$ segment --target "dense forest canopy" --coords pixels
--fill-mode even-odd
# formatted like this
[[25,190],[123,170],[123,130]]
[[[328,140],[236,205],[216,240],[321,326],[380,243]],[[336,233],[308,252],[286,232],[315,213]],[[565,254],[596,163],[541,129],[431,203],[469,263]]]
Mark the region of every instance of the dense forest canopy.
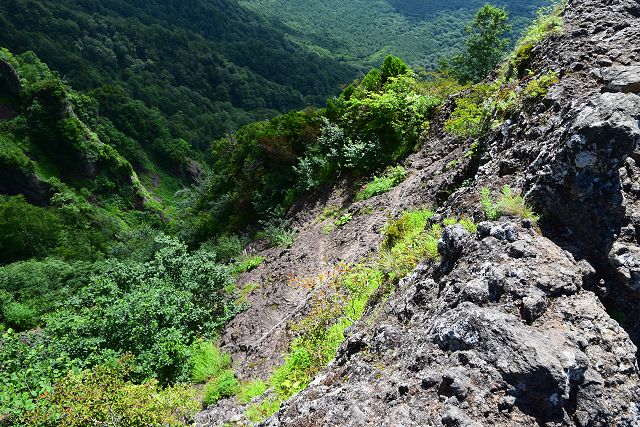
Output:
[[[142,1],[107,0],[101,1],[7,0],[0,3],[0,44],[17,53],[32,50],[80,91],[108,87],[96,96],[122,104],[131,99],[142,101],[146,106],[160,111],[172,137],[184,139],[198,149],[203,149],[214,139],[248,121],[269,117],[279,112],[323,102],[326,97],[337,92],[340,84],[352,79],[356,73],[351,67],[339,64],[335,60],[312,53],[288,40],[279,26],[238,5],[234,0]],[[105,108],[105,115],[119,115],[127,113]]]
[[[418,67],[433,68],[440,58],[457,54],[464,40],[464,26],[478,9],[485,4],[486,0],[338,0],[316,1],[264,0],[239,0],[242,4],[268,17],[280,20],[289,27],[289,37],[315,51],[351,64],[371,66],[378,64],[389,54],[399,56],[412,66]],[[550,0],[496,0],[491,3],[507,9],[513,21],[513,40],[525,29],[540,7],[550,4]]]

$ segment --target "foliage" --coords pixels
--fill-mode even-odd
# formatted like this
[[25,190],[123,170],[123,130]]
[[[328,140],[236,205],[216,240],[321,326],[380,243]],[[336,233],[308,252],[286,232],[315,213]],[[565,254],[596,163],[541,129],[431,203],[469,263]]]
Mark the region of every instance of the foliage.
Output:
[[210,246],[206,246],[206,249],[211,252],[216,254],[216,259],[222,262],[227,262],[240,258],[244,249],[249,242],[247,238],[233,234],[225,234],[218,237],[215,244]]
[[283,247],[287,248],[293,245],[297,234],[295,230],[288,230],[283,226],[268,225],[257,237],[262,238],[266,240],[270,247]]
[[35,5],[18,0],[7,0],[0,5],[0,21],[5,30],[0,37],[0,44],[16,52],[32,50],[63,75],[76,87],[83,90],[96,88],[101,111],[123,134],[150,149],[164,161],[182,161],[187,142],[198,151],[206,149],[210,141],[250,121],[264,119],[291,109],[319,103],[334,93],[339,84],[354,78],[355,69],[326,56],[321,56],[287,38],[288,29],[274,20],[268,20],[230,0],[213,1],[195,0],[187,10],[176,3],[165,4],[137,0],[123,4],[118,0],[105,0],[98,9],[93,4],[80,1],[60,2],[45,0]]
[[233,371],[229,369],[222,371],[216,376],[210,379],[208,383],[206,384],[204,392],[204,403],[207,405],[211,405],[216,403],[223,398],[234,396],[238,391],[240,386]]
[[534,21],[527,29],[518,41],[511,59],[513,67],[517,72],[518,76],[523,76],[529,65],[531,50],[546,38],[556,34],[560,34],[563,30],[563,20],[561,15],[567,1],[561,0],[557,0],[550,6],[540,8]]
[[451,60],[452,73],[462,82],[478,82],[485,78],[488,73],[494,69],[507,53],[506,49],[510,43],[509,39],[505,37],[512,27],[507,23],[508,17],[506,10],[486,3],[478,12],[469,25],[465,27],[466,37],[464,52]]
[[339,217],[335,220],[334,224],[339,227],[343,226],[349,223],[353,218],[353,214],[349,213],[345,213]]
[[[373,70],[363,79],[345,88],[340,96],[327,100],[327,109],[320,111],[310,110],[289,113],[266,122],[253,123],[214,144],[212,154],[216,161],[212,171],[195,191],[191,192],[180,222],[190,240],[201,241],[225,230],[242,229],[248,225],[262,222],[262,228],[274,236],[281,235],[285,229],[278,224],[271,228],[269,220],[277,210],[282,214],[302,195],[321,186],[333,184],[342,176],[362,176],[398,162],[415,149],[422,134],[429,129],[429,120],[451,92],[461,88],[448,78],[428,74],[422,80],[398,58],[387,57],[381,70]],[[393,180],[397,180],[400,170],[395,168]]]
[[410,273],[417,264],[427,258],[438,259],[437,243],[442,229],[437,223],[427,230],[427,226],[434,213],[429,210],[416,210],[403,213],[398,219],[387,224],[384,231],[384,239],[380,250],[381,268],[394,279],[398,279]]
[[68,364],[63,355],[56,357],[52,354],[45,355],[45,343],[40,334],[19,335],[10,329],[2,334],[0,341],[0,418],[5,415],[15,420],[20,418],[26,412],[35,410],[45,403],[38,397],[52,393],[54,382],[63,376],[66,371]]
[[535,221],[539,221],[540,217],[533,212],[532,208],[528,206],[522,196],[514,194],[512,189],[508,186],[502,187],[500,196],[496,200],[492,198],[490,190],[486,187],[482,188],[481,193],[481,205],[488,220],[496,220],[503,216],[514,216]]
[[262,256],[246,256],[239,260],[232,268],[232,272],[235,274],[239,274],[247,272],[252,270],[256,268],[263,263],[264,259]]
[[356,194],[356,200],[365,200],[370,198],[387,192],[405,180],[407,173],[406,169],[400,165],[395,167],[391,167],[386,170],[382,176],[376,177]]
[[45,315],[54,311],[62,301],[68,300],[89,283],[89,276],[98,273],[103,267],[102,263],[79,262],[70,263],[54,259],[46,259],[42,261],[26,261],[14,263],[0,268],[0,322],[18,331],[28,330],[43,325]]
[[248,295],[256,289],[261,286],[257,283],[247,283],[242,287],[238,293],[238,298],[237,296],[236,304],[240,307],[246,306],[248,303]]
[[231,359],[229,354],[221,352],[216,345],[209,341],[199,341],[194,344],[190,362],[191,367],[191,380],[195,383],[203,383],[209,379],[219,375],[231,365]]
[[281,403],[278,399],[269,398],[259,403],[254,403],[248,406],[245,412],[245,415],[250,422],[258,423],[266,419],[277,412],[280,409]]
[[488,107],[487,102],[495,92],[495,88],[487,84],[479,84],[472,87],[460,97],[456,99],[456,107],[446,122],[444,127],[445,131],[459,137],[472,138],[480,136],[488,129],[489,119],[491,112]]
[[26,425],[79,427],[89,425],[125,425],[134,427],[153,426],[182,426],[198,411],[198,401],[195,390],[182,385],[161,389],[156,381],[152,380],[141,384],[134,384],[126,380],[126,366],[108,366],[104,365],[75,373],[70,372],[57,383],[55,389],[39,396],[44,402],[34,410],[26,414],[22,420]]
[[247,404],[251,402],[255,398],[261,396],[265,393],[269,386],[263,381],[258,379],[248,382],[242,383],[239,388],[236,395],[238,400],[241,404]]
[[558,75],[555,71],[550,71],[531,80],[526,86],[523,91],[523,95],[526,99],[530,100],[534,100],[545,96],[547,93],[550,87],[559,81]]
[[86,365],[110,358],[114,354],[130,353],[134,356],[132,377],[140,380],[152,377],[157,378],[164,384],[187,378],[189,374],[190,345],[198,335],[211,335],[235,313],[233,295],[226,292],[231,279],[226,269],[215,263],[212,255],[205,253],[189,254],[183,244],[166,237],[159,237],[160,248],[152,261],[145,263],[109,263],[104,273],[96,276],[72,298],[64,303],[62,309],[50,315],[47,320],[46,333],[51,340],[50,347]]

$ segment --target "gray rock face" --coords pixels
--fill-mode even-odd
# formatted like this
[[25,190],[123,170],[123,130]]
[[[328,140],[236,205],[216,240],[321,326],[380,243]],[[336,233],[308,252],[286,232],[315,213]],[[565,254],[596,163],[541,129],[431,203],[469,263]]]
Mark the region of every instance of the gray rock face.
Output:
[[630,66],[614,66],[602,69],[600,74],[602,78],[606,83],[607,89],[614,92],[635,93],[640,92],[640,66],[636,65]]
[[[263,425],[270,426],[427,426],[532,426],[537,425],[640,426],[640,386],[634,345],[617,323],[610,318],[596,296],[583,288],[584,280],[593,272],[550,241],[512,222],[492,226],[517,232],[517,245],[532,256],[526,258],[509,256],[515,242],[490,236],[460,236],[459,228],[448,228],[443,235],[442,264],[454,266],[447,274],[439,275],[440,266],[415,274],[385,305],[382,323],[377,326],[360,325],[357,335],[360,351],[354,352],[348,339],[339,351],[339,362],[328,367],[332,381],[318,380],[308,389],[292,399],[281,412]],[[414,314],[409,321],[396,315],[396,307],[408,307]],[[449,251],[451,242],[462,242],[460,250]],[[354,417],[353,410],[365,416]]]

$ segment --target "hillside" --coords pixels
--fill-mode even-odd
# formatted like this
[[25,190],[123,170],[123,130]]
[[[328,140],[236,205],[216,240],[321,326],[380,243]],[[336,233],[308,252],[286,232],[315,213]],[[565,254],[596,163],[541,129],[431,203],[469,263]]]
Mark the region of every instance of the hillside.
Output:
[[[212,121],[191,118],[213,98],[206,80],[223,63],[240,72],[245,89],[287,91],[292,87],[276,80],[320,75],[318,85],[290,95],[313,104],[342,72],[352,73],[365,56],[336,58],[322,48],[313,32],[291,33],[291,23],[231,1],[52,1],[10,0],[0,5],[0,16],[13,32],[1,35],[10,49],[0,48],[0,427],[168,426],[509,426],[640,426],[640,373],[638,366],[640,278],[640,47],[640,6],[636,0],[567,1],[542,10],[514,44],[506,37],[507,15],[500,9],[486,4],[469,21],[463,53],[438,72],[425,74],[390,54],[319,107],[285,112],[225,103],[226,113],[249,114],[239,121],[216,118],[238,130],[213,140]],[[463,5],[454,0],[434,12],[427,2],[388,2],[385,9],[407,26],[431,15],[454,16]],[[271,76],[261,51],[282,59]],[[266,120],[240,124],[263,113]],[[527,11],[529,4],[508,2]]]
[[147,108],[137,114],[160,123],[170,137],[183,139],[198,150],[204,150],[216,138],[246,122],[263,119],[292,109],[320,103],[338,91],[339,85],[352,79],[356,72],[350,67],[316,55],[287,40],[282,27],[255,14],[238,5],[235,0],[192,0],[187,3],[171,1],[134,1],[112,0],[97,2],[73,1],[35,1],[7,0],[0,3],[0,24],[5,29],[0,36],[0,44],[17,54],[31,50],[53,69],[59,72],[78,90],[94,90],[93,94],[101,103],[101,112],[141,144],[151,143],[155,135],[136,135],[128,132],[130,104],[142,101]]
[[[639,50],[632,43],[640,34],[640,10],[636,1],[571,1],[563,12],[563,31],[525,40],[508,63],[487,82],[452,96],[431,121],[430,131],[421,138],[419,151],[403,162],[407,178],[386,193],[363,200],[357,196],[362,187],[348,178],[292,210],[296,239],[290,248],[256,252],[266,263],[238,278],[251,306],[228,325],[220,343],[231,354],[236,375],[245,384],[262,380],[266,385],[254,400],[224,399],[197,416],[202,425],[241,425],[273,415],[260,426],[396,426],[555,426],[635,426],[639,424],[637,345],[638,341],[637,246],[637,144],[640,139]],[[481,128],[470,125],[479,117]]]
[[[326,56],[358,66],[376,66],[389,54],[403,58],[411,66],[433,69],[439,60],[458,53],[464,39],[464,26],[481,6],[485,4],[485,0],[458,0],[450,1],[428,0],[350,0],[344,1],[336,0],[317,2],[299,2],[283,0],[241,0],[241,4],[272,19],[280,21],[288,27],[288,36],[294,41]],[[550,0],[502,0],[490,2],[508,9],[513,25],[512,39],[516,40],[533,18],[540,7],[551,4]]]

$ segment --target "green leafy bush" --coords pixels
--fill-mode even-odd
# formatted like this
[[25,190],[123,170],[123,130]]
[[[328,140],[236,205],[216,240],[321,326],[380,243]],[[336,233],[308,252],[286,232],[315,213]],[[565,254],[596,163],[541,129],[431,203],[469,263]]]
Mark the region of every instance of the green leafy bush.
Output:
[[283,247],[288,248],[294,244],[297,233],[295,230],[288,230],[282,225],[279,226],[275,225],[268,225],[263,231],[258,234],[257,238],[263,238],[266,240],[270,247]]
[[376,177],[356,194],[356,201],[365,200],[380,194],[386,193],[406,179],[408,173],[404,167],[400,166],[396,166],[387,169],[383,175],[379,177]]
[[134,357],[132,377],[138,380],[154,377],[164,384],[187,379],[190,375],[189,359],[191,354],[190,344],[199,336],[211,336],[236,313],[233,293],[228,291],[231,279],[227,269],[216,263],[213,255],[200,252],[189,254],[185,246],[173,239],[162,236],[157,238],[161,246],[152,261],[142,264],[109,263],[104,273],[96,276],[58,311],[48,317],[46,333],[50,338],[52,348],[86,364],[102,360],[110,355],[131,353]]
[[126,380],[127,368],[123,366],[114,366],[99,366],[75,373],[70,373],[58,381],[54,389],[41,395],[42,404],[27,412],[22,419],[23,425],[83,427],[90,423],[96,425],[125,425],[133,427],[164,426],[181,426],[192,418],[199,408],[199,401],[196,390],[182,385],[162,389],[154,379],[142,384],[134,384]]
[[495,87],[485,84],[479,84],[474,86],[466,93],[461,97],[456,99],[456,107],[446,122],[444,128],[446,132],[459,137],[468,138],[473,138],[478,137],[485,133],[489,127],[489,119],[491,112],[488,108],[488,101],[495,92]]

